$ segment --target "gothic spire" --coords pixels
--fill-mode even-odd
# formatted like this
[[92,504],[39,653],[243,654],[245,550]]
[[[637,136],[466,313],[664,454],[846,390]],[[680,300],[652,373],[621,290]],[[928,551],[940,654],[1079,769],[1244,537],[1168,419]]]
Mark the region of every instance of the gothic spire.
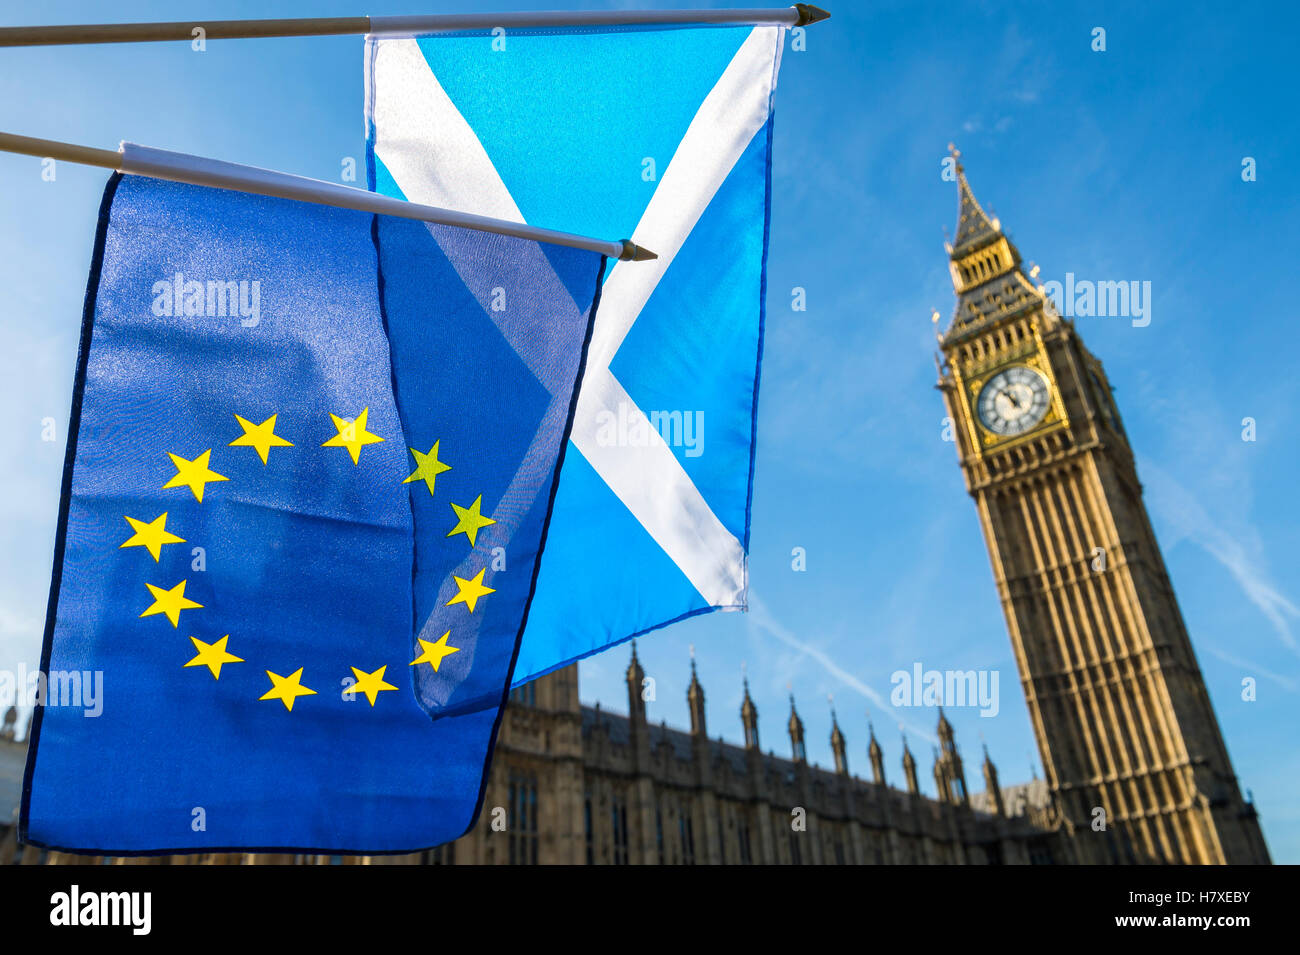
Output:
[[874,734],[874,728],[869,720],[869,731],[870,739],[868,749],[869,758],[872,768],[874,782],[878,785],[885,785],[886,781],[884,771],[882,750]]
[[804,743],[804,729],[802,721],[796,710],[792,691],[790,697],[790,704],[791,708],[788,729],[792,744],[793,759],[797,762],[803,762],[806,758],[806,751]]
[[908,746],[905,734],[903,736],[903,765],[908,791],[913,795],[919,794],[919,787],[916,772],[916,765],[915,760]]
[[631,658],[626,673],[629,703],[629,714],[633,722],[644,722],[646,717],[645,699],[643,692],[645,675],[637,656],[635,638],[631,643]]
[[830,741],[835,763],[835,771],[841,775],[848,775],[846,744],[845,739],[838,724],[832,700],[831,705],[832,729]]
[[757,711],[749,692],[747,676],[743,676],[744,696],[741,711],[742,722],[744,730],[746,748],[756,750],[759,746],[759,740],[757,724]]
[[693,734],[703,738],[707,736],[705,717],[705,696],[696,671],[696,665],[693,644],[690,649],[691,657],[691,679],[688,689],[687,697],[691,720],[691,730]]
[[957,298],[956,310],[946,332],[939,339],[945,345],[969,330],[1011,317],[1023,311],[1042,307],[1044,298],[1032,281],[1020,271],[1021,257],[1016,247],[1003,232],[999,219],[988,216],[975,198],[960,161],[961,153],[950,143],[958,185],[959,201],[957,231],[952,241],[945,244],[950,257],[950,270]]
[[959,194],[958,221],[950,252],[953,258],[958,258],[998,237],[1001,233],[999,221],[988,216],[974,196],[960,160],[961,153],[951,142],[948,149],[955,163]]
[[938,734],[941,744],[950,744],[953,740],[953,731],[943,712],[942,707],[940,707],[937,728]]
[[938,797],[941,802],[952,802],[952,795],[948,783],[946,768],[937,748],[933,748],[933,773],[935,780]]
[[999,785],[997,771],[989,756],[986,743],[983,747],[984,758],[983,763],[983,772],[986,790],[993,802],[993,809],[999,817],[1005,815],[1005,808]]
[[953,728],[940,707],[937,733],[940,743],[941,757],[936,753],[941,762],[948,800],[952,802],[966,804],[968,797],[961,758],[956,746]]

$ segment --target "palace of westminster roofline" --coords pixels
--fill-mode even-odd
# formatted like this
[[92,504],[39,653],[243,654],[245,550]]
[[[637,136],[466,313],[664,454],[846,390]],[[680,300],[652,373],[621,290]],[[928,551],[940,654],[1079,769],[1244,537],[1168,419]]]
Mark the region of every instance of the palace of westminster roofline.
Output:
[[[626,715],[603,710],[601,704],[581,705],[583,738],[591,744],[622,748],[635,745],[635,727],[643,726],[650,754],[687,764],[696,759],[698,742],[707,741],[712,763],[735,777],[743,777],[756,769],[790,779],[803,770],[820,783],[846,778],[858,784],[891,787],[882,748],[869,721],[867,755],[871,771],[870,782],[850,772],[847,742],[832,704],[830,746],[835,766],[827,769],[808,762],[804,723],[791,693],[787,729],[791,750],[790,758],[778,757],[773,749],[764,754],[759,743],[758,710],[750,694],[747,677],[743,679],[743,698],[740,715],[744,744],[729,743],[721,736],[709,741],[705,724],[704,693],[692,658],[687,699],[691,716],[690,731],[668,727],[666,720],[653,725],[647,720],[642,691],[644,676],[633,639],[627,674],[630,712]],[[984,744],[982,770],[986,791],[968,794],[964,768],[955,743],[955,732],[939,706],[936,728],[940,746],[933,747],[933,772],[938,802],[962,804],[981,812],[1018,816],[1046,806],[1046,786],[1036,775],[1032,782],[1003,789],[999,786],[997,770]],[[917,771],[918,764],[903,733],[901,767],[906,794],[923,797]],[[511,699],[528,699],[517,689]]]

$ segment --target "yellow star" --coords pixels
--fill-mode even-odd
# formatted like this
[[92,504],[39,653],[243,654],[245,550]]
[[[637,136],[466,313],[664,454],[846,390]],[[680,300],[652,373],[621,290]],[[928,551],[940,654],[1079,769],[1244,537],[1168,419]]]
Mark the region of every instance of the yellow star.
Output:
[[354,422],[350,423],[331,413],[331,417],[338,433],[323,443],[322,447],[346,447],[355,465],[359,462],[360,449],[365,445],[382,442],[384,439],[367,431],[366,426],[368,411],[368,406],[358,414]]
[[243,659],[226,652],[226,646],[229,636],[228,634],[211,644],[207,644],[193,636],[189,637],[197,651],[197,655],[182,666],[189,667],[207,665],[215,679],[219,679],[221,667],[224,663],[243,662]]
[[451,631],[447,631],[436,643],[417,638],[423,650],[422,654],[410,663],[411,667],[426,662],[431,664],[435,672],[437,672],[444,657],[453,653],[458,652],[460,648],[449,646],[447,642]]
[[273,414],[261,424],[255,425],[237,414],[235,416],[245,433],[231,442],[229,446],[249,446],[255,449],[264,465],[268,463],[268,455],[270,447],[292,447],[293,443],[274,433],[277,415]]
[[437,475],[451,469],[448,465],[438,460],[439,441],[436,441],[431,450],[427,454],[419,452],[416,448],[409,448],[417,463],[416,470],[402,483],[408,483],[418,480],[424,480],[431,495],[433,495]]
[[478,598],[494,593],[494,589],[484,586],[482,582],[484,577],[485,569],[481,569],[473,579],[468,580],[452,575],[458,587],[458,594],[447,602],[447,606],[460,602],[465,603],[472,614]]
[[185,459],[169,452],[169,456],[177,470],[177,474],[164,485],[164,489],[189,486],[197,501],[202,502],[206,483],[227,481],[228,478],[208,469],[211,450],[209,449],[190,462]]
[[367,674],[355,667],[351,668],[357,682],[352,686],[352,691],[364,693],[368,699],[371,706],[374,706],[379,692],[397,690],[398,688],[385,682],[383,678],[387,666],[382,666],[373,673]]
[[269,670],[265,671],[274,686],[258,699],[265,700],[277,699],[281,700],[288,711],[292,711],[294,702],[298,696],[315,695],[317,691],[302,686],[300,682],[303,671],[301,667],[288,677],[282,677]]
[[445,536],[450,537],[458,533],[465,533],[473,547],[476,543],[476,536],[479,529],[497,523],[492,519],[484,517],[480,514],[481,500],[480,494],[469,508],[465,508],[452,503],[451,506],[458,518],[458,523],[454,529]]
[[135,532],[129,539],[120,545],[119,549],[135,546],[145,546],[155,561],[159,562],[162,545],[186,541],[186,540],[166,531],[165,524],[168,512],[164,512],[151,522],[146,523],[127,516],[125,518]]
[[165,614],[174,627],[178,626],[180,612],[185,609],[203,608],[203,605],[184,597],[187,580],[183,580],[169,590],[146,583],[147,587],[155,598],[153,604],[140,615],[141,618],[152,615]]

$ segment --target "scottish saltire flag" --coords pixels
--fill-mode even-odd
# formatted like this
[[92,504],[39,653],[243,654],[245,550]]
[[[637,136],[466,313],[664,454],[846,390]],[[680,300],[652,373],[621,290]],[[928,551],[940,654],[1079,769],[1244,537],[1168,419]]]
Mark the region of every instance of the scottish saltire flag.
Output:
[[[604,262],[593,253],[311,204],[116,175],[105,194],[86,302],[42,667],[52,691],[37,713],[22,806],[22,838],[33,844],[96,854],[262,849],[370,853],[425,848],[462,835],[477,814],[486,767],[532,593]],[[103,686],[96,707],[78,706],[76,686]]]
[[628,637],[709,609],[743,609],[746,605],[748,530],[765,283],[772,104],[784,35],[781,27],[541,30],[368,39],[366,59],[371,188],[410,200],[592,234],[622,234],[634,222],[633,241],[658,253],[657,261],[615,263],[606,278],[547,549],[514,680],[516,685]]

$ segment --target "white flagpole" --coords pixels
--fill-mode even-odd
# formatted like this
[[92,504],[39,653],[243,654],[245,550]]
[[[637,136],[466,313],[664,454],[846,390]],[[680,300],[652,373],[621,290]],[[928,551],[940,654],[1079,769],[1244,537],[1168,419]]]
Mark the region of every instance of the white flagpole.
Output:
[[790,7],[754,9],[669,10],[518,11],[486,13],[398,16],[188,21],[8,27],[0,28],[0,47],[139,42],[190,41],[199,35],[206,39],[256,38],[361,34],[408,35],[456,31],[539,28],[573,26],[605,26],[730,24],[806,26],[828,18],[830,13],[810,4],[798,3]]
[[643,261],[656,258],[655,254],[628,241],[603,240],[410,202],[327,181],[124,142],[117,152],[0,132],[0,151],[21,153],[113,169],[124,173],[308,202],[459,227],[592,251],[617,259]]

